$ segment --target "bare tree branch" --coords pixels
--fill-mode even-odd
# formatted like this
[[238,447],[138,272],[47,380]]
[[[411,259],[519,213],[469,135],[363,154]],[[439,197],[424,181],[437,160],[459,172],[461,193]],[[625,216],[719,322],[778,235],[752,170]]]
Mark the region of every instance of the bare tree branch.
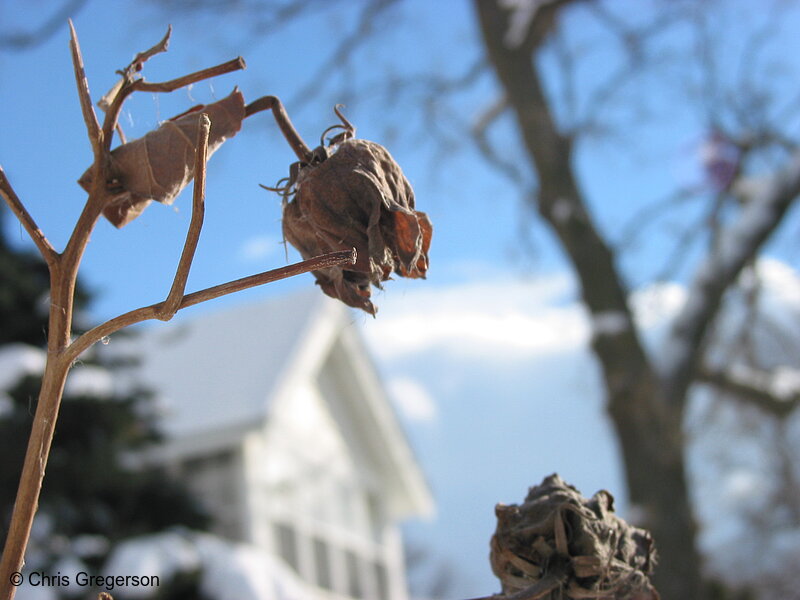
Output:
[[364,8],[355,27],[348,35],[341,37],[337,45],[325,61],[309,79],[307,84],[301,88],[290,101],[292,105],[300,106],[307,102],[332,74],[351,56],[354,50],[370,39],[378,17],[392,6],[398,3],[398,0],[370,0]]
[[504,96],[486,107],[476,120],[471,130],[473,140],[481,154],[487,162],[514,183],[521,186],[525,179],[517,162],[508,159],[496,150],[489,138],[489,132],[491,128],[510,108]]
[[718,247],[709,252],[697,269],[684,307],[674,322],[662,351],[662,375],[666,388],[666,398],[681,405],[685,402],[687,389],[691,382],[693,371],[705,347],[704,338],[719,310],[723,294],[735,280],[748,261],[752,260],[760,248],[780,223],[786,211],[800,193],[800,155],[796,155],[783,172],[776,174],[770,186],[743,207],[737,219],[726,229],[720,233]]
[[800,387],[781,389],[778,385],[778,373],[755,369],[738,367],[726,370],[705,365],[698,370],[697,381],[711,385],[735,398],[748,403],[779,418],[784,418],[790,415],[800,404]]
[[30,31],[18,32],[10,32],[7,24],[3,26],[4,31],[0,38],[0,49],[12,49],[19,50],[31,48],[44,43],[60,29],[68,18],[76,16],[86,4],[88,0],[66,0],[57,11],[47,18],[37,27]]

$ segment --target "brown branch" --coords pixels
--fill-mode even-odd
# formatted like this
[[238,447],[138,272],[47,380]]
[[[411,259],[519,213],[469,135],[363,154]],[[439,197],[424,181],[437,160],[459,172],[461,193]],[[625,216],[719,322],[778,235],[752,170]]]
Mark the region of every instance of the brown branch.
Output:
[[95,158],[95,166],[99,167],[103,154],[103,134],[92,104],[88,83],[85,72],[83,59],[73,22],[69,19],[70,35],[70,46],[78,94],[84,120]]
[[[355,263],[356,257],[355,249],[332,252],[293,264],[239,279],[188,294],[182,297],[177,310],[181,310],[200,303],[254,287],[280,280],[311,271]],[[157,319],[159,314],[164,308],[164,302],[133,310],[114,318],[84,333],[70,345],[65,354],[70,360],[74,360],[84,351],[100,340],[128,326],[148,320]]]
[[800,389],[793,390],[793,393],[781,394],[774,388],[775,375],[768,371],[753,369],[724,370],[706,365],[698,369],[697,380],[713,386],[737,399],[748,403],[779,418],[784,418],[790,415],[800,404]]
[[12,600],[16,590],[10,579],[12,573],[22,571],[26,549],[36,511],[59,410],[65,381],[71,363],[49,353],[19,483],[0,565],[0,600]]
[[142,79],[127,80],[123,82],[118,91],[113,98],[108,100],[110,102],[103,125],[103,130],[106,141],[106,149],[110,149],[111,137],[116,127],[123,104],[127,97],[135,91],[165,92],[171,92],[191,84],[221,75],[246,68],[246,63],[242,57],[237,57],[236,59],[171,80],[163,82],[150,83]]
[[473,141],[486,161],[515,184],[521,185],[525,179],[519,166],[512,158],[507,158],[496,150],[489,138],[489,132],[492,127],[510,108],[507,99],[503,96],[486,107],[473,124],[471,131]]
[[133,84],[133,91],[167,92],[171,92],[194,83],[238,70],[242,70],[246,68],[246,63],[242,57],[238,57],[227,62],[192,73],[169,81],[154,83],[148,82],[143,79],[137,79]]
[[312,151],[300,136],[293,125],[281,101],[276,96],[265,96],[254,101],[245,107],[245,117],[248,117],[258,112],[265,110],[271,110],[274,117],[282,133],[299,160],[305,162],[310,162],[312,158]]
[[171,319],[177,311],[183,295],[203,224],[206,172],[206,165],[208,157],[208,141],[211,123],[210,119],[206,113],[202,113],[199,117],[199,124],[196,147],[196,153],[194,169],[195,174],[193,192],[192,214],[183,250],[178,265],[172,286],[157,318],[166,321]]
[[46,263],[51,266],[57,261],[58,255],[54,248],[28,212],[24,205],[13,189],[2,167],[0,167],[0,194],[5,200],[11,210],[17,217],[35,244]]
[[167,31],[162,39],[156,44],[148,50],[138,53],[128,67],[125,72],[129,72],[140,71],[144,63],[157,54],[167,52],[172,32],[172,26],[168,25]]

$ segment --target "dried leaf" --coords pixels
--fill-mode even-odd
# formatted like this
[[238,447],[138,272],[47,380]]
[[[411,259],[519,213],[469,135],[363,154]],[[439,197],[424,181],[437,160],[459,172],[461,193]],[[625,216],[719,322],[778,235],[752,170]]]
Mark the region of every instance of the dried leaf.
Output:
[[376,310],[370,299],[372,285],[378,287],[394,273],[403,277],[424,278],[428,267],[428,254],[432,233],[432,226],[426,214],[416,210],[413,189],[388,151],[376,143],[360,139],[342,141],[335,153],[319,162],[301,166],[295,185],[296,193],[293,199],[284,205],[283,224],[284,236],[306,259],[327,252],[355,247],[358,257],[355,265],[314,271],[317,282],[326,294],[374,315]]
[[[117,227],[122,227],[137,217],[153,200],[170,205],[177,196],[191,181],[194,176],[195,148],[198,128],[198,115],[203,112],[209,115],[211,122],[208,149],[209,157],[227,139],[234,136],[240,129],[245,113],[243,95],[235,89],[229,96],[215,103],[195,108],[164,123],[157,129],[140,138],[119,146],[110,153],[109,179],[106,186],[103,215]],[[79,184],[89,192],[92,185],[92,172],[89,168],[79,180]]]

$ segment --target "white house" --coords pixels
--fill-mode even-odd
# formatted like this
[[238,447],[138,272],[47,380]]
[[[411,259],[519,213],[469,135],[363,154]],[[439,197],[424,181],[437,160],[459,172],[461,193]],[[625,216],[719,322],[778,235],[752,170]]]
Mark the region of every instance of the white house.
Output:
[[134,345],[142,361],[136,373],[141,383],[155,390],[164,411],[164,428],[168,438],[160,458],[193,489],[214,517],[214,533],[230,540],[244,542],[279,558],[309,584],[314,597],[326,599],[365,598],[372,600],[405,600],[407,596],[399,521],[429,514],[433,508],[431,494],[357,330],[357,317],[341,304],[324,296],[318,288],[299,293],[151,328],[139,336]]

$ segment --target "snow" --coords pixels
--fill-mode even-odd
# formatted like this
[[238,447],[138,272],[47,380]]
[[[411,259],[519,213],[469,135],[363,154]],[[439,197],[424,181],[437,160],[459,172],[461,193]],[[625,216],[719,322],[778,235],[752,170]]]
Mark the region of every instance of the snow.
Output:
[[71,545],[72,550],[77,556],[87,558],[102,555],[108,551],[110,544],[108,538],[102,535],[84,534],[76,537],[72,540]]
[[[105,575],[121,575],[158,576],[162,585],[178,573],[201,569],[200,587],[204,596],[221,600],[296,600],[313,598],[313,594],[292,571],[278,560],[262,551],[250,546],[232,543],[208,534],[179,530],[144,536],[123,542],[114,551],[104,567]],[[152,588],[120,588],[127,598],[143,597],[152,594]]]
[[630,329],[631,324],[627,314],[620,311],[605,311],[592,314],[591,319],[591,326],[593,337],[612,336],[618,335]]
[[16,588],[16,598],[23,600],[59,600],[56,587],[34,586],[30,585],[26,580],[23,584]]
[[563,198],[556,199],[551,208],[551,213],[554,219],[557,223],[564,224],[572,218],[575,212],[573,204],[568,199]]
[[68,375],[64,392],[65,396],[111,397],[114,393],[115,389],[113,375],[106,369],[98,366],[86,365],[81,365],[72,369]]
[[78,595],[85,591],[85,587],[79,586],[76,580],[76,575],[82,572],[86,573],[90,572],[89,567],[82,561],[76,557],[68,555],[61,558],[48,570],[50,574],[61,574],[70,580],[68,586],[59,586],[58,589],[66,591],[69,594]]
[[13,408],[13,402],[7,392],[14,388],[19,382],[22,377],[30,375],[41,375],[44,371],[46,360],[46,352],[35,347],[22,343],[12,343],[0,347],[0,417],[11,412]]
[[747,468],[739,468],[734,470],[725,477],[723,481],[722,497],[726,501],[735,509],[741,504],[744,503],[754,495],[759,493],[766,488],[766,484],[763,474]]
[[784,401],[789,401],[800,396],[800,370],[791,367],[783,366],[775,369],[772,373],[770,385],[770,390],[774,396]]
[[29,375],[41,375],[44,371],[46,360],[46,352],[38,348],[22,343],[12,343],[0,347],[0,391],[5,391],[14,387],[22,377]]
[[515,48],[520,46],[524,40],[530,26],[538,10],[542,7],[552,2],[554,0],[501,0],[499,5],[503,8],[511,11],[509,22],[509,26],[504,38],[505,45],[510,48]]
[[[170,532],[139,537],[122,543],[116,547],[107,561],[103,570],[105,575],[110,576],[123,575],[158,577],[163,583],[179,573],[197,569],[201,563],[196,549],[188,537],[177,532]],[[148,596],[153,591],[146,587],[121,587],[120,590],[125,590],[125,597],[134,598]]]

